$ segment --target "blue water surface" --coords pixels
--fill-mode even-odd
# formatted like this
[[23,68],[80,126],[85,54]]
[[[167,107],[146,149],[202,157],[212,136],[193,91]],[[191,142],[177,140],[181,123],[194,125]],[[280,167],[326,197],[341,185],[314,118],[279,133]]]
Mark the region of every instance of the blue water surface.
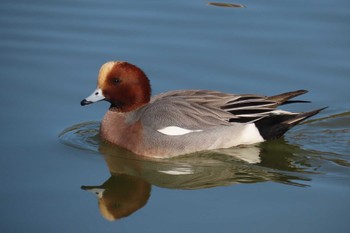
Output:
[[[348,232],[350,228],[348,217],[350,213],[350,92],[350,2],[343,0],[328,1],[322,0],[250,1],[224,2],[242,4],[245,8],[210,6],[207,1],[142,1],[102,0],[73,1],[13,0],[0,3],[0,73],[1,83],[0,102],[1,106],[0,157],[0,232],[264,232]],[[236,93],[252,93],[272,95],[291,90],[305,89],[311,91],[302,98],[313,101],[308,104],[287,105],[286,110],[305,111],[327,106],[328,108],[304,124],[293,129],[282,139],[258,145],[221,151],[199,153],[170,160],[149,160],[136,157],[128,152],[101,142],[98,133],[99,123],[109,105],[103,102],[82,108],[78,103],[95,89],[98,70],[101,65],[109,60],[124,60],[136,64],[144,70],[151,79],[153,94],[176,89],[207,89]],[[123,215],[121,209],[130,211]]]

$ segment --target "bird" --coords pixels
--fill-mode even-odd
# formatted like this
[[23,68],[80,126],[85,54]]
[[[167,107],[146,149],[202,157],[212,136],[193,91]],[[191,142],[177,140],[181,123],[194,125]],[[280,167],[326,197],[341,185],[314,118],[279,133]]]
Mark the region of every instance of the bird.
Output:
[[253,144],[282,137],[289,129],[310,117],[314,116],[325,108],[321,108],[306,112],[291,112],[279,109],[278,106],[294,103],[305,103],[310,101],[290,100],[295,97],[307,93],[307,90],[297,90],[271,96],[252,94],[234,94],[208,90],[175,90],[159,94],[151,97],[151,84],[145,72],[135,65],[124,61],[110,61],[101,66],[98,76],[97,88],[91,95],[81,101],[82,106],[91,104],[100,101],[108,101],[110,106],[101,122],[99,132],[101,138],[105,141],[128,150],[138,155],[154,158],[166,158],[203,151]]

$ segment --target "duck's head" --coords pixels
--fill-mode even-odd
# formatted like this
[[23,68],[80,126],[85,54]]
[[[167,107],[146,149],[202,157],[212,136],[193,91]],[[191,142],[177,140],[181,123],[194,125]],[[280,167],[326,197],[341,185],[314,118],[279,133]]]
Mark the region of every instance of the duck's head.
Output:
[[116,61],[112,61],[104,64],[99,71],[98,82],[96,90],[88,97],[81,101],[82,106],[103,100],[105,100],[111,103],[111,109],[122,112],[127,112],[132,111],[149,102],[151,94],[151,89],[149,80],[143,71],[136,66],[126,62]]

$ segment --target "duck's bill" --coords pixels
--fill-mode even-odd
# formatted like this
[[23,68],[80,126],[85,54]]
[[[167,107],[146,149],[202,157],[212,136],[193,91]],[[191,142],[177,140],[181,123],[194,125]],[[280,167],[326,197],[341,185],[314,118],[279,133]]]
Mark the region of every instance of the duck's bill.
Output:
[[91,95],[81,101],[80,103],[82,106],[94,103],[105,99],[105,97],[102,93],[102,90],[99,88],[97,88]]

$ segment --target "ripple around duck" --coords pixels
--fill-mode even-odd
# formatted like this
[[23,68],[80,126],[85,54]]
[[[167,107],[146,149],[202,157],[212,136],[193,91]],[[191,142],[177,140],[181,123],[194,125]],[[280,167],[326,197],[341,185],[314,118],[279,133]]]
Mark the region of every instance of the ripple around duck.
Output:
[[336,155],[343,156],[350,156],[350,112],[346,112],[337,114],[313,120],[307,122],[307,127],[302,127],[296,129],[292,136],[292,140],[297,143],[310,150],[314,150],[321,151]]
[[320,164],[319,170],[329,175],[336,176],[349,176],[350,158],[350,112],[343,112],[345,113],[336,114],[321,118],[309,121],[305,124],[292,132],[288,140],[291,143],[299,145],[304,149],[304,153],[308,152],[312,155],[311,159]]
[[[289,144],[282,139],[263,143],[258,145],[239,147],[202,152],[165,159],[151,159],[136,155],[128,151],[100,140],[99,131],[100,122],[93,121],[77,124],[67,128],[59,135],[60,141],[64,144],[72,147],[102,155],[106,161],[109,169],[112,174],[126,173],[146,180],[152,184],[163,187],[182,189],[194,189],[228,185],[239,183],[252,183],[270,181],[300,186],[307,186],[312,185],[311,180],[316,177],[350,177],[349,169],[350,164],[348,155],[331,150],[333,144],[337,142],[337,138],[341,138],[342,142],[348,135],[348,130],[329,128],[327,130],[323,127],[336,121],[347,122],[339,118],[350,116],[346,113],[308,122],[295,131],[291,132],[287,138]],[[333,133],[326,133],[335,130],[341,130],[335,134],[342,134],[334,139]],[[321,133],[323,136],[322,140],[318,140]]]
[[85,122],[78,124],[76,124],[72,126],[67,128],[59,134],[59,136],[60,142],[66,145],[79,149],[85,150],[87,151],[99,153],[98,149],[100,142],[99,131],[99,127],[100,123],[96,121],[88,121],[90,122]]

